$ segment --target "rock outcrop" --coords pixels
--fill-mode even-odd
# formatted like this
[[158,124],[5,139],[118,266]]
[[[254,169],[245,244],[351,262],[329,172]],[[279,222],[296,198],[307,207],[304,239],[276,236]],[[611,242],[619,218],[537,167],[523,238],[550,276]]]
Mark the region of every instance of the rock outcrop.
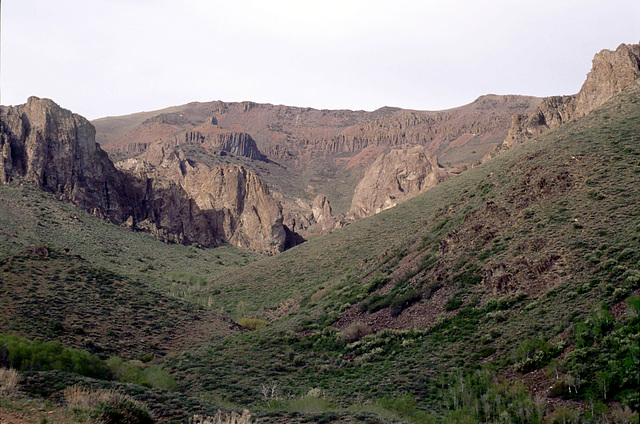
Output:
[[636,44],[632,45],[621,44],[615,51],[603,50],[595,55],[592,64],[592,68],[580,90],[576,95],[566,96],[553,96],[544,99],[538,108],[529,114],[518,114],[513,117],[511,127],[503,143],[498,149],[505,150],[568,122],[586,115],[612,98],[637,79],[640,74],[640,45]]
[[323,194],[318,194],[314,200],[312,206],[312,216],[314,221],[324,227],[335,224],[334,223],[335,218],[327,196]]
[[286,227],[306,237],[315,234],[325,234],[343,226],[343,222],[344,214],[334,214],[327,196],[323,194],[318,194],[314,199],[311,205],[299,199],[295,206],[288,204],[286,205],[288,210],[285,215],[284,222]]
[[183,136],[185,143],[199,143],[213,149],[219,149],[237,156],[247,157],[254,160],[265,161],[267,160],[266,156],[260,151],[252,137],[248,133],[231,131],[222,129],[214,124],[205,124],[186,132]]
[[0,116],[0,149],[2,156],[0,163],[0,182],[5,183],[19,177],[36,184],[39,188],[54,194],[62,200],[71,202],[102,217],[108,218],[115,222],[122,222],[130,216],[140,218],[144,213],[139,202],[140,194],[132,185],[131,179],[117,171],[107,155],[95,142],[95,130],[92,124],[84,118],[60,107],[51,100],[31,97],[25,105],[6,108]]
[[226,241],[237,246],[244,247],[269,254],[273,254],[283,251],[286,243],[286,236],[283,224],[282,206],[271,195],[266,184],[253,173],[238,165],[228,165],[214,168],[210,170],[199,168],[186,173],[178,183],[201,211],[210,212],[214,217],[215,233],[226,234]]
[[159,147],[156,166],[134,159],[127,160],[130,173],[117,169],[102,149],[95,143],[95,129],[86,119],[60,107],[51,100],[31,97],[26,105],[4,108],[0,116],[0,182],[7,183],[18,178],[34,183],[40,188],[99,216],[129,227],[150,231],[166,241],[214,246],[226,242],[271,254],[282,251],[286,243],[280,204],[270,194],[266,184],[250,172],[239,166],[230,166],[211,169],[199,167],[170,148]]
[[392,207],[431,188],[450,177],[450,173],[440,166],[434,156],[428,153],[425,147],[420,145],[415,145],[392,150],[387,153],[381,153],[367,169],[363,178],[356,187],[348,217],[354,219],[358,219],[375,214]]

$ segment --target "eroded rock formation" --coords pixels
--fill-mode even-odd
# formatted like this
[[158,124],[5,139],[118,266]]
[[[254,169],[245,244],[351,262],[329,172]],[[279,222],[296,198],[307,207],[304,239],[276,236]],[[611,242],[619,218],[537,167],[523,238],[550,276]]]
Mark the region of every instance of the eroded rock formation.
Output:
[[199,143],[204,145],[209,148],[218,149],[235,155],[249,158],[255,160],[266,161],[266,156],[261,153],[252,137],[248,133],[225,130],[213,124],[205,124],[188,131],[184,135],[184,142],[191,143]]
[[299,199],[295,206],[288,204],[286,205],[288,210],[283,221],[288,228],[302,235],[325,234],[343,226],[343,222],[344,214],[334,214],[327,196],[323,194],[318,194],[310,205]]
[[25,105],[5,108],[0,116],[0,149],[2,156],[0,163],[0,182],[5,183],[19,177],[36,184],[39,188],[54,194],[61,199],[75,204],[102,217],[106,217],[115,222],[121,222],[130,216],[140,217],[144,214],[139,202],[140,194],[132,185],[129,178],[117,171],[107,155],[95,142],[95,129],[86,119],[60,107],[51,100],[31,97]]
[[424,146],[414,145],[392,150],[387,153],[382,153],[367,169],[363,178],[356,187],[349,214],[349,218],[358,219],[378,213],[431,188],[450,177],[450,173],[439,165],[436,158],[428,152]]
[[149,231],[167,241],[215,246],[225,242],[271,254],[283,251],[286,241],[281,206],[270,194],[266,184],[250,172],[239,166],[230,166],[208,169],[193,163],[168,146],[158,146],[155,154],[149,156],[150,162],[134,159],[128,160],[121,168],[128,168],[129,173],[116,168],[107,155],[95,142],[95,129],[86,119],[60,107],[51,100],[31,97],[25,105],[3,108],[0,117],[0,182],[5,183],[18,178],[35,183],[38,187],[97,215],[128,226]]
[[640,74],[640,45],[636,44],[632,45],[621,44],[615,51],[603,50],[595,55],[592,64],[592,68],[580,90],[576,95],[566,96],[553,96],[544,99],[538,108],[529,114],[518,114],[513,117],[511,127],[500,149],[505,150],[568,122],[586,115],[612,98],[637,79]]

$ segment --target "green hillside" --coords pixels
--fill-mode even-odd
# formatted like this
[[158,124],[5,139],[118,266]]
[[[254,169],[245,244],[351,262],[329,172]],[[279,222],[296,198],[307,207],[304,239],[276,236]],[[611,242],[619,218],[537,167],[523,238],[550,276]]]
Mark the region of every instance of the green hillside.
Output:
[[228,272],[260,258],[260,254],[226,245],[215,249],[201,249],[197,247],[163,243],[147,233],[131,231],[123,227],[117,226],[80,210],[72,205],[60,202],[47,193],[41,191],[29,184],[18,182],[0,187],[0,260],[21,253],[33,246],[43,245],[78,256],[97,266],[122,275],[140,280],[163,291],[178,297],[187,297],[194,287],[199,287],[215,276]]
[[[286,315],[262,331],[205,346],[167,361],[183,387],[255,406],[294,408],[292,401],[276,403],[260,392],[264,385],[275,385],[280,394],[303,400],[309,390],[318,389],[326,395],[327,409],[379,407],[382,398],[390,410],[401,408],[393,402],[412,404],[403,414],[418,421],[443,417],[491,421],[506,413],[515,422],[520,413],[528,417],[519,422],[537,422],[544,414],[585,414],[586,405],[614,401],[638,410],[638,335],[637,298],[640,281],[640,218],[637,205],[640,198],[640,88],[635,84],[611,102],[586,117],[506,153],[392,209],[221,277],[203,291],[222,289],[219,300],[227,303],[225,287],[239,287],[237,299],[262,318]],[[480,405],[490,395],[496,404]]]
[[56,340],[67,346],[87,350],[106,358],[115,355],[130,359],[137,359],[146,355],[152,358],[193,347],[215,336],[229,335],[241,329],[228,317],[196,305],[172,298],[147,287],[140,282],[95,266],[89,262],[75,256],[49,250],[43,246],[28,249],[24,254],[11,256],[0,263],[0,304],[6,305],[0,312],[0,333],[6,333],[49,341]]
[[[244,286],[241,297],[256,312],[297,295],[309,296],[322,287],[329,288],[352,276],[357,280],[366,279],[368,274],[383,271],[397,280],[404,271],[419,272],[418,261],[431,254],[441,280],[463,261],[465,266],[476,265],[482,278],[493,267],[499,266],[512,282],[508,287],[495,288],[498,292],[522,289],[529,293],[542,292],[569,278],[592,273],[593,269],[584,262],[584,255],[591,254],[602,244],[635,243],[637,220],[636,208],[639,186],[636,127],[638,110],[636,102],[638,88],[635,84],[622,95],[589,116],[546,135],[539,140],[523,145],[454,178],[403,204],[324,236],[315,238],[280,255],[254,262],[233,273],[219,276],[211,287]],[[527,266],[515,264],[524,255],[530,266],[552,266],[555,271],[534,280],[527,275]]]
[[[131,384],[117,388],[145,402],[160,422],[185,422],[192,413],[211,413],[219,404],[238,410],[249,408],[258,422],[514,422],[638,422],[640,330],[640,87],[637,83],[589,115],[506,152],[398,206],[268,258],[227,246],[211,249],[162,244],[150,236],[110,225],[19,182],[0,187],[0,265],[1,301],[0,332],[60,342],[66,346],[98,353],[102,360],[115,353],[128,358],[144,357],[176,381],[178,392]],[[116,374],[90,381],[71,372],[57,372],[27,367],[21,387],[28,399],[49,399],[61,405],[64,388],[76,383],[105,388],[115,386]],[[20,396],[0,401],[0,408],[20,408]],[[7,362],[9,347],[0,346],[0,364]],[[252,331],[242,331],[228,320],[228,315]]]

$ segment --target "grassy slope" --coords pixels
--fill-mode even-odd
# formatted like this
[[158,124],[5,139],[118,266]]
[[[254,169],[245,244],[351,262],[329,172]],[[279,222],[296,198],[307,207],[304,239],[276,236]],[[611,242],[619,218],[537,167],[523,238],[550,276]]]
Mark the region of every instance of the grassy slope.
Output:
[[[503,257],[513,264],[511,257],[525,255],[531,263],[552,255],[562,256],[556,263],[565,267],[548,285],[564,280],[560,274],[583,272],[582,258],[602,244],[634,237],[638,223],[635,205],[638,199],[637,142],[634,129],[638,119],[637,88],[635,84],[626,94],[586,118],[548,134],[537,141],[525,144],[437,186],[426,193],[384,212],[303,244],[279,255],[254,262],[233,273],[215,279],[215,287],[245,287],[241,296],[255,312],[297,295],[308,296],[320,288],[336,285],[349,274],[360,276],[372,271],[396,252],[419,254],[427,250],[438,250],[433,242],[439,242],[448,234],[458,240],[449,242],[447,265],[454,266],[473,255],[469,247],[490,256],[478,262],[484,270],[498,264]],[[500,243],[499,237],[507,247],[496,246],[497,253],[491,254],[492,243]],[[412,267],[411,256],[400,265]],[[486,240],[477,240],[477,233],[486,233]]]
[[[640,219],[637,206],[640,195],[640,88],[636,85],[589,116],[506,153],[392,209],[328,235],[314,239],[283,254],[254,263],[216,281],[216,286],[244,288],[238,294],[256,312],[292,297],[303,297],[301,309],[264,331],[205,346],[167,362],[186,387],[246,404],[261,404],[261,385],[276,381],[279,391],[299,396],[314,386],[323,389],[337,403],[348,406],[358,399],[372,399],[409,393],[423,406],[438,411],[447,405],[456,372],[468,372],[484,363],[493,364],[503,376],[524,381],[528,389],[554,384],[542,370],[534,376],[518,373],[518,348],[523,340],[544,339],[562,353],[561,340],[571,345],[570,332],[604,301],[624,321],[624,299],[638,289],[640,261]],[[383,331],[348,345],[335,329],[359,320],[375,325],[427,328],[396,333]],[[372,296],[404,295],[411,289],[419,293],[422,299],[404,310],[394,319],[387,306],[374,313],[361,312]],[[389,276],[390,283],[382,287],[370,285],[370,276],[375,273]]]
[[[637,210],[640,186],[639,162],[640,90],[636,85],[593,114],[464,173],[399,206],[325,236],[319,237],[280,255],[251,262],[256,256],[230,248],[204,250],[163,244],[144,234],[135,234],[100,221],[27,186],[0,186],[0,254],[3,261],[2,282],[14,290],[21,306],[52,291],[55,306],[59,297],[70,296],[82,305],[79,294],[57,283],[79,269],[81,286],[99,283],[101,273],[129,298],[139,296],[137,280],[169,291],[177,279],[186,283],[173,287],[218,309],[245,314],[262,313],[292,299],[293,312],[262,331],[218,339],[164,362],[174,373],[184,391],[247,405],[264,405],[263,385],[276,384],[279,395],[303,396],[310,388],[320,388],[327,395],[314,407],[326,411],[339,406],[365,410],[371,400],[408,393],[421,407],[443,412],[449,406],[452,381],[483,363],[494,364],[502,376],[522,380],[532,388],[529,376],[514,371],[520,341],[535,338],[561,340],[603,300],[624,314],[622,301],[638,284],[640,221]],[[367,322],[377,333],[350,344],[337,332],[356,321]],[[59,254],[48,260],[21,254],[28,246],[45,243],[92,261]],[[393,317],[386,300],[405,296],[411,289],[422,297]],[[158,322],[157,312],[168,311],[169,303],[149,295],[131,302],[132,311],[138,309],[137,301],[160,302],[160,311],[140,310],[150,324]],[[386,275],[387,285],[373,284],[372,275]],[[102,287],[96,285],[85,300],[101,296]],[[377,331],[385,327],[419,329],[399,332]],[[370,300],[376,295],[383,308],[374,312]],[[273,408],[280,402],[273,399],[266,405]],[[17,290],[20,280],[32,281]]]
[[141,283],[95,266],[83,259],[53,251],[45,254],[28,253],[12,256],[0,263],[0,304],[5,305],[0,312],[0,332],[48,341],[57,340],[67,346],[91,351],[105,357],[116,355],[134,360],[146,354],[158,357],[168,353],[187,349],[215,337],[230,335],[240,329],[229,318],[198,306],[160,294]]
[[28,184],[0,185],[0,260],[22,252],[29,247],[42,244],[50,246],[59,251],[67,249],[70,254],[80,256],[97,266],[122,275],[140,280],[161,290],[182,297],[186,296],[192,288],[219,274],[231,271],[259,258],[257,253],[228,246],[211,249],[199,249],[194,247],[164,244],[146,233],[135,233],[107,222],[59,201]]

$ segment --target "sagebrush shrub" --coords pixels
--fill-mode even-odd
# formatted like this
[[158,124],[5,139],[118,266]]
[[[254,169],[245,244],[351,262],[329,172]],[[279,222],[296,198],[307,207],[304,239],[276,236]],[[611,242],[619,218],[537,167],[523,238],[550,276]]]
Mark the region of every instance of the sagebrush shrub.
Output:
[[353,342],[359,340],[363,337],[371,333],[372,331],[368,324],[360,321],[355,321],[347,327],[341,331],[341,334],[347,342]]
[[268,323],[268,321],[262,319],[254,318],[248,318],[244,317],[246,318],[241,318],[238,322],[238,324],[245,328],[246,328],[253,331],[262,329],[266,327]]
[[73,409],[87,412],[93,418],[102,423],[109,424],[153,424],[155,421],[144,403],[140,402],[129,396],[114,390],[102,389],[92,389],[77,385],[66,387],[63,393],[67,405]]
[[0,395],[8,395],[14,392],[17,388],[20,380],[20,376],[18,372],[14,369],[0,368]]
[[224,413],[220,409],[214,417],[208,416],[195,415],[189,419],[189,424],[252,424],[251,416],[248,410],[244,410],[241,414],[236,413],[238,412],[233,411],[229,413]]

